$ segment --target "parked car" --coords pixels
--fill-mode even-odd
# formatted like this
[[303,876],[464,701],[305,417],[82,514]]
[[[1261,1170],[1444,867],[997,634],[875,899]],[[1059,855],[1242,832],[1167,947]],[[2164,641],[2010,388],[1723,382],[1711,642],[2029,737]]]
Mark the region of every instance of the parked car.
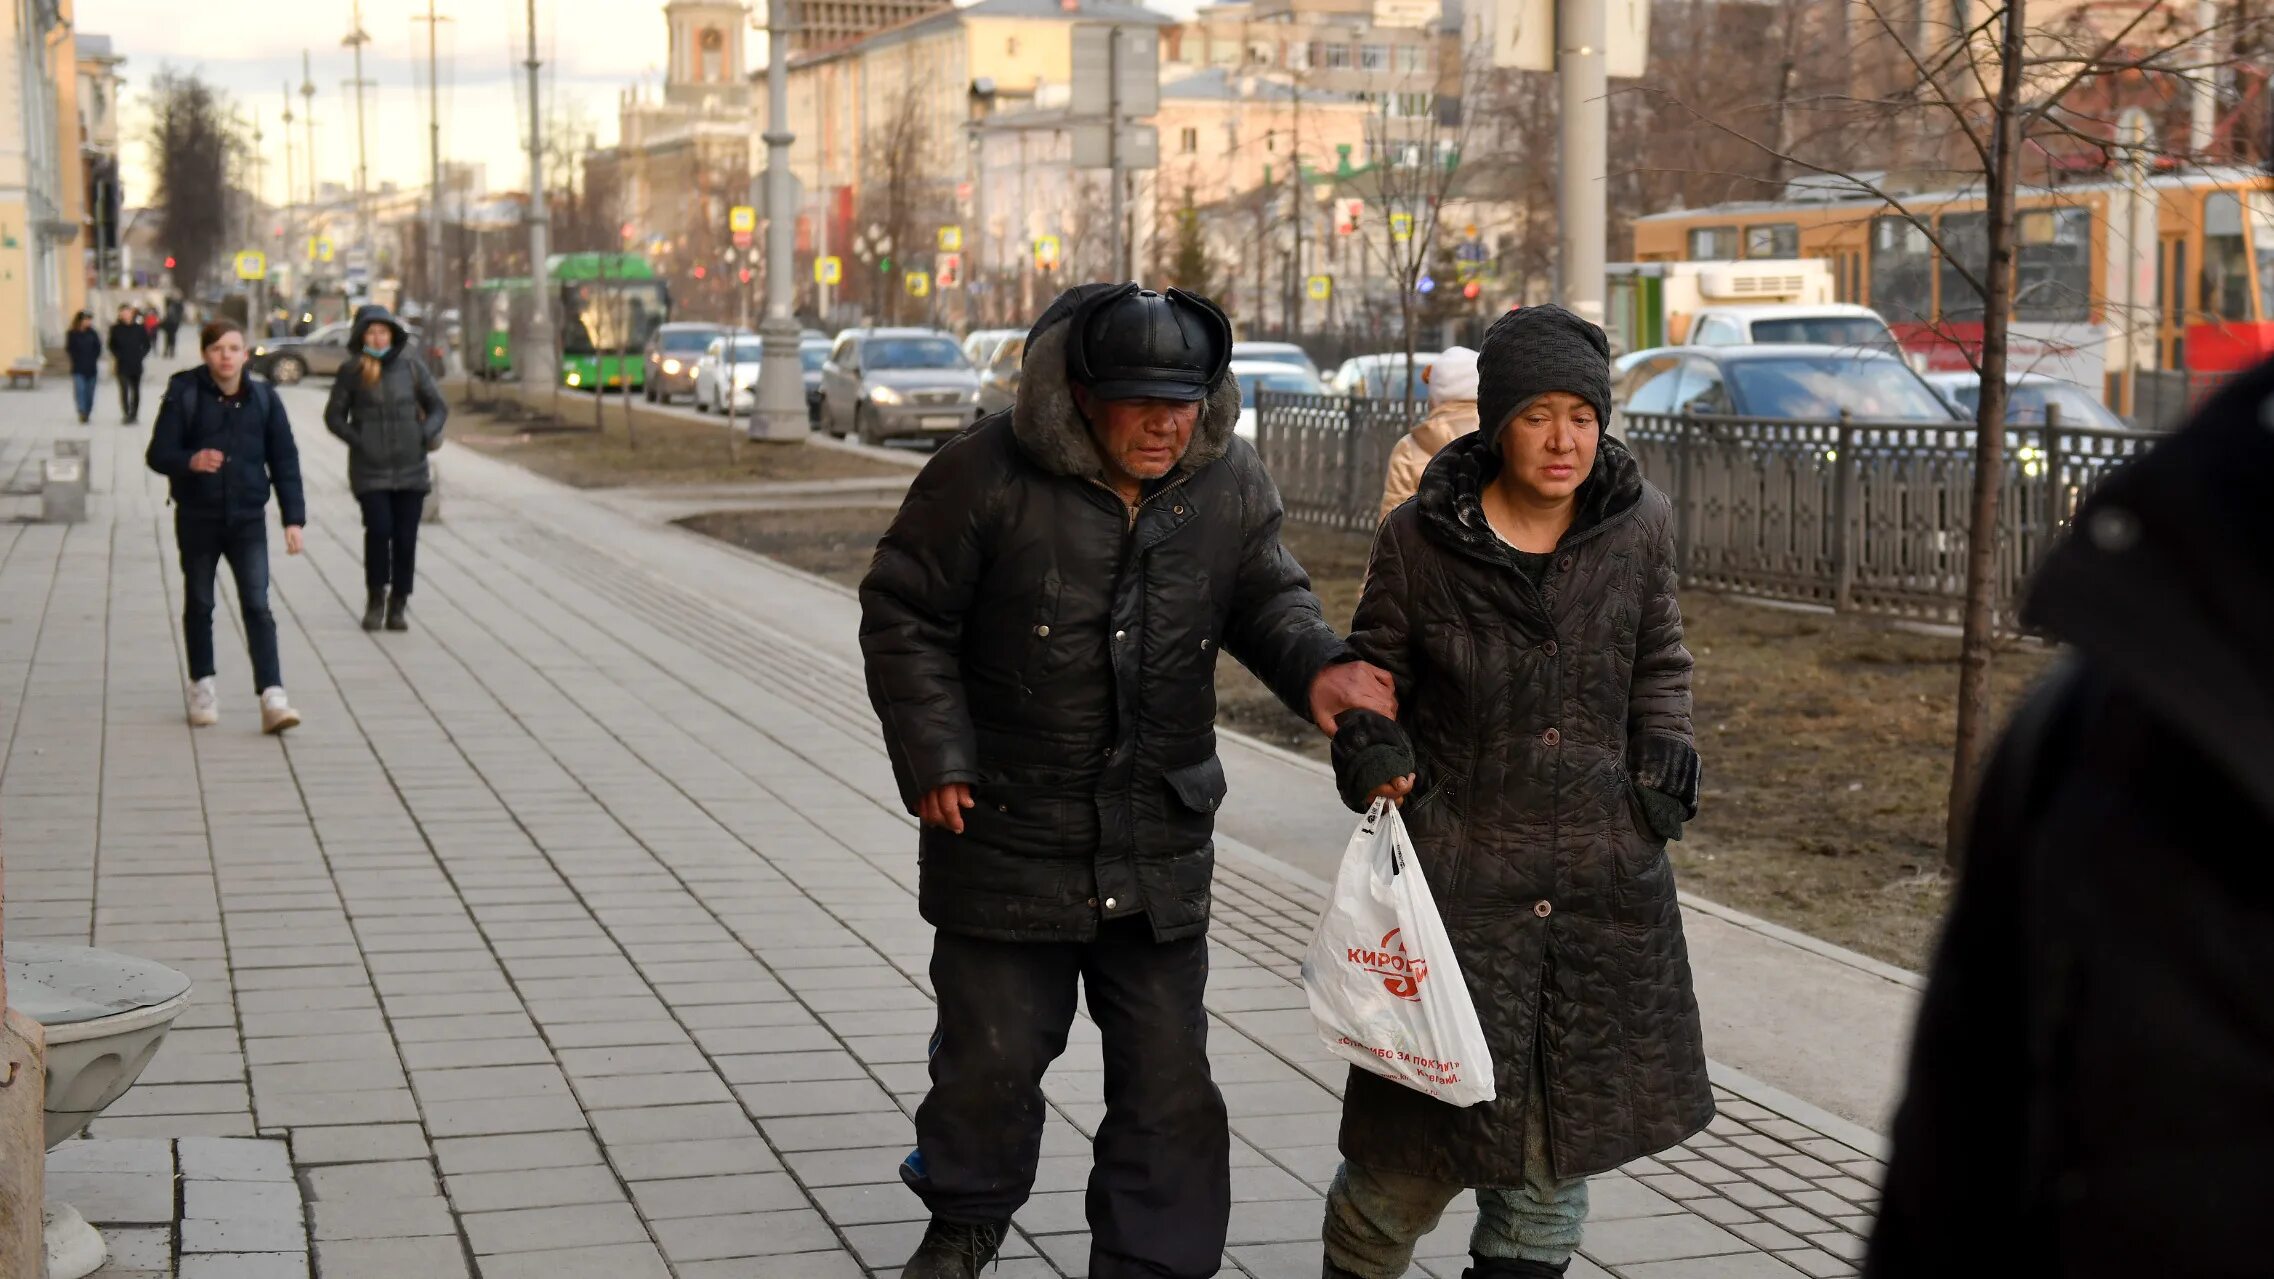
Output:
[[983,368],[980,387],[980,414],[984,416],[1010,409],[1014,404],[1023,369],[1025,334],[1019,334],[998,345],[992,358]]
[[338,321],[315,329],[301,338],[265,338],[256,343],[247,365],[253,373],[279,385],[292,385],[311,375],[333,376],[347,363],[350,355],[347,346],[349,321]]
[[1234,360],[1271,362],[1299,366],[1316,377],[1320,372],[1310,355],[1299,346],[1292,343],[1260,341],[1236,341],[1230,356]]
[[878,444],[894,438],[944,438],[970,425],[979,415],[979,377],[952,336],[939,330],[916,328],[853,329],[840,334],[823,367],[821,427],[840,439],[849,432],[865,443]]
[[1413,400],[1426,402],[1428,392],[1422,374],[1439,359],[1436,352],[1417,352],[1414,357],[1414,371],[1409,387],[1404,354],[1400,352],[1357,356],[1344,362],[1327,383],[1334,393],[1357,398],[1397,400],[1410,393]]
[[1239,388],[1241,406],[1235,433],[1252,441],[1256,438],[1257,394],[1259,390],[1317,395],[1329,394],[1328,386],[1314,374],[1287,364],[1267,361],[1234,359],[1229,366]]
[[695,389],[696,368],[703,354],[713,341],[728,331],[724,325],[693,322],[671,322],[659,325],[645,345],[644,398],[651,403],[669,403],[682,394],[692,396]]
[[822,400],[823,371],[833,343],[827,336],[809,329],[800,341],[799,352],[809,427],[817,429],[820,424],[820,411]]
[[1705,307],[1692,316],[1685,344],[1702,347],[1778,343],[1899,351],[1898,343],[1887,323],[1876,311],[1861,305],[1780,303]]
[[1022,329],[998,328],[976,330],[965,337],[962,349],[967,359],[975,369],[984,369],[990,364],[996,351],[1004,342],[1013,338],[1023,339],[1026,331]]
[[1832,421],[1844,411],[1859,422],[1948,422],[1958,416],[1948,403],[1900,358],[1880,350],[1821,345],[1759,344],[1716,347],[1669,347],[1638,353],[1613,394],[1622,414],[1675,414],[1728,415],[1769,420]]
[[[2125,421],[2082,387],[2044,374],[2020,373],[2009,375],[2005,421],[2009,424],[2037,425],[2046,422],[2048,406],[2059,406],[2062,425],[2117,430],[2130,429]],[[1925,380],[1967,418],[1973,418],[1980,406],[1980,375],[1969,371],[1928,374]]]
[[763,338],[751,332],[721,332],[712,339],[696,362],[691,395],[697,412],[727,412],[730,406],[738,414],[755,407],[755,390],[763,358]]

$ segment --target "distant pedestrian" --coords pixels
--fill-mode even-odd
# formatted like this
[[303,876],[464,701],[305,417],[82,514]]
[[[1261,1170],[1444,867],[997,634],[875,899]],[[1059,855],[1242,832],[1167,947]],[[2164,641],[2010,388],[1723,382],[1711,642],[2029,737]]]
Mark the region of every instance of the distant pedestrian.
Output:
[[1552,304],[1504,314],[1486,334],[1479,357],[1482,430],[1448,443],[1379,532],[1350,644],[1396,677],[1399,723],[1354,712],[1334,738],[1339,786],[1350,805],[1401,798],[1414,849],[1489,1043],[1497,1099],[1462,1109],[1355,1067],[1344,1090],[1339,1169],[1328,1194],[1324,1232],[1327,1279],[1397,1279],[1409,1271],[1416,1243],[1465,1189],[1479,1205],[1466,1279],[1551,1279],[1567,1272],[1589,1208],[1587,1178],[1676,1145],[1708,1124],[1714,1108],[1668,845],[1695,811],[1700,773],[1691,720],[1691,668],[1675,594],[1670,500],[1646,482],[1631,452],[1603,431],[1610,412],[1608,342],[1600,328]]
[[163,338],[163,355],[170,360],[175,358],[177,331],[185,320],[183,300],[177,295],[170,295],[165,302],[159,323],[159,330]]
[[1428,390],[1429,412],[1420,423],[1394,445],[1388,463],[1378,521],[1386,520],[1392,510],[1414,495],[1429,461],[1451,441],[1478,430],[1478,352],[1456,345],[1445,350],[1435,363],[1421,371]]
[[1200,1279],[1220,1269],[1231,1203],[1227,1110],[1210,1073],[1205,1006],[1214,819],[1227,789],[1214,738],[1218,645],[1256,673],[1288,706],[1323,725],[1356,704],[1394,714],[1383,672],[1359,662],[1323,620],[1305,574],[1280,542],[1281,500],[1252,446],[1234,433],[1241,405],[1229,367],[1231,325],[1211,301],[1102,283],[1068,290],[1046,310],[1027,341],[1017,403],[946,442],[915,480],[861,587],[861,639],[870,690],[905,806],[921,818],[919,909],[936,931],[930,972],[939,1007],[928,1094],[915,1116],[917,1148],[901,1168],[932,1220],[902,1279],[972,1279],[993,1258],[1034,1183],[1047,1112],[1041,1080],[1066,1045],[1081,991],[1104,1040],[1105,1112],[1097,1128],[1087,1204],[1092,1279]]
[[108,334],[108,347],[119,388],[123,424],[132,425],[137,421],[141,399],[141,387],[145,360],[151,349],[150,336],[133,307],[124,305],[118,308],[116,320]]
[[2026,1274],[2056,1279],[2240,1279],[2274,1274],[2265,1226],[2274,1198],[2265,1170],[2274,1132],[2274,677],[2265,655],[2274,624],[2274,509],[2265,492],[2274,464],[2274,362],[2231,382],[2187,426],[2105,479],[2033,580],[2023,623],[2068,645],[2064,660],[2018,711],[1981,782],[1953,904],[1930,968],[1865,1275],[1870,1279]]
[[101,336],[96,332],[91,315],[84,310],[74,316],[66,336],[66,350],[70,365],[75,405],[79,422],[84,425],[90,421],[98,382],[103,345]]
[[207,323],[200,332],[201,366],[173,374],[166,386],[145,460],[150,469],[167,476],[175,512],[175,531],[184,580],[184,641],[189,663],[189,721],[194,726],[212,725],[218,719],[212,617],[218,563],[226,558],[234,577],[266,733],[278,733],[301,723],[282,686],[277,631],[269,603],[269,557],[264,518],[271,489],[276,493],[288,556],[302,553],[305,512],[298,453],[283,403],[273,388],[243,374],[248,351],[239,325],[222,318]]
[[326,427],[349,446],[349,480],[363,515],[367,606],[362,623],[365,630],[407,631],[407,601],[412,591],[421,507],[433,481],[427,455],[441,446],[448,405],[417,353],[407,349],[407,329],[382,306],[361,307],[348,332],[348,348],[356,360],[335,379],[325,413]]

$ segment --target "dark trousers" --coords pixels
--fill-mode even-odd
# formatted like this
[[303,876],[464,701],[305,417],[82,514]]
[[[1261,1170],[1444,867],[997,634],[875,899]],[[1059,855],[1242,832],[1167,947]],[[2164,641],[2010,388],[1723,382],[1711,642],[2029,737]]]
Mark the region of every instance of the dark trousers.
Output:
[[269,576],[268,545],[265,524],[258,520],[236,523],[176,514],[177,543],[184,577],[184,636],[192,680],[216,674],[212,623],[218,564],[226,558],[233,574],[254,671],[256,692],[282,684],[277,632],[268,600]]
[[163,341],[162,347],[164,356],[168,358],[174,358],[176,351],[176,326],[168,324],[160,326],[160,331]]
[[1081,987],[1103,1042],[1106,1115],[1097,1130],[1087,1196],[1092,1279],[1201,1279],[1219,1272],[1230,1212],[1228,1120],[1222,1097],[1210,1076],[1203,995],[1209,966],[1204,937],[1157,944],[1141,917],[1107,924],[1098,940],[1087,944],[996,942],[939,932],[931,966],[940,1020],[930,1067],[932,1088],[915,1116],[919,1150],[902,1173],[936,1217],[969,1222],[1007,1222],[1027,1200],[1035,1177],[1046,1114],[1041,1082],[1048,1065],[1064,1051]]
[[366,582],[368,591],[375,593],[391,590],[396,597],[410,596],[414,577],[416,544],[425,491],[385,490],[357,494],[363,517]]
[[138,368],[131,371],[117,371],[122,416],[130,422],[138,417],[141,398],[142,371]]

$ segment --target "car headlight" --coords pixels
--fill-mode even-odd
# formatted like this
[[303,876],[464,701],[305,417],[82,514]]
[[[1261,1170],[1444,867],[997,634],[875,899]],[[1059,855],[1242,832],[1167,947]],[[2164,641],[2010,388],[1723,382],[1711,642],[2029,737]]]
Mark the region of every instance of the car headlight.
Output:
[[571,371],[566,375],[565,384],[572,388],[581,386],[582,379],[580,373],[575,371]]
[[904,395],[897,389],[887,386],[877,386],[870,390],[869,397],[873,403],[890,406],[898,405],[904,402]]
[[254,357],[261,357],[269,354],[269,349],[264,346],[256,346],[253,351]]
[[682,364],[675,359],[665,359],[662,364],[662,371],[667,375],[678,375],[682,370]]

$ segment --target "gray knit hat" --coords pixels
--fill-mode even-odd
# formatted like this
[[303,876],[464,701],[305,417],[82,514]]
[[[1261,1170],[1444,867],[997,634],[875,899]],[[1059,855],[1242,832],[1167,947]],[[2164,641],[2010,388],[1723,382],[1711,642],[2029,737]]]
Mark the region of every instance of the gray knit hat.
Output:
[[1610,417],[1610,364],[1608,339],[1601,328],[1557,304],[1526,306],[1504,314],[1490,326],[1479,349],[1479,420],[1494,451],[1507,420],[1541,395],[1560,390],[1580,397],[1595,408],[1598,422],[1607,425]]

